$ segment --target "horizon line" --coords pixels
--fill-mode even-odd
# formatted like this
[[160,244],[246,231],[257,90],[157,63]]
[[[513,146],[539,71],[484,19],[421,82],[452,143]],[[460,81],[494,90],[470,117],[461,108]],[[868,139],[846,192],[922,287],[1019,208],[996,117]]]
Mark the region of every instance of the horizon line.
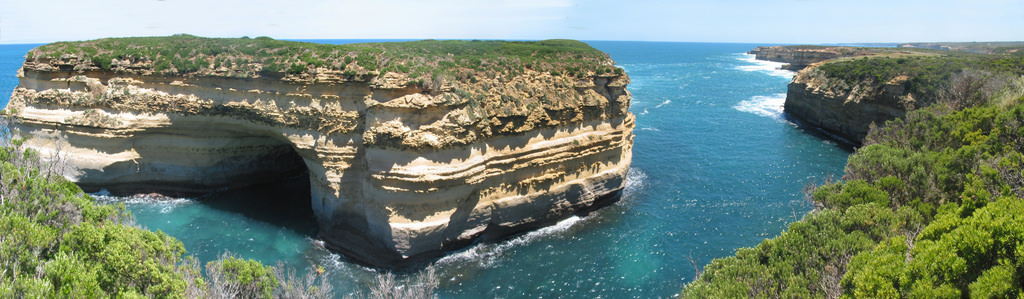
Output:
[[[782,45],[834,45],[838,46],[849,45],[857,45],[890,44],[894,45],[918,43],[1024,43],[1024,41],[1001,40],[981,41],[977,40],[973,41],[888,41],[862,42],[813,42],[805,43],[752,41],[754,42],[738,41],[691,41],[669,40],[635,40],[613,39],[584,39],[562,38],[518,39],[465,38],[278,38],[270,37],[275,40],[294,41],[340,40],[397,41],[395,42],[408,41],[433,40],[477,40],[500,41],[536,41],[558,39],[564,39],[581,41],[608,42],[647,42],[670,43],[704,43],[727,44],[759,44]],[[174,36],[172,35],[150,35],[148,36],[124,36],[74,40],[32,41],[13,41],[9,42],[0,40],[0,45],[42,45],[60,42],[78,42],[109,38],[152,37]],[[250,36],[227,37],[217,36],[203,36],[193,35],[206,38],[241,38]]]

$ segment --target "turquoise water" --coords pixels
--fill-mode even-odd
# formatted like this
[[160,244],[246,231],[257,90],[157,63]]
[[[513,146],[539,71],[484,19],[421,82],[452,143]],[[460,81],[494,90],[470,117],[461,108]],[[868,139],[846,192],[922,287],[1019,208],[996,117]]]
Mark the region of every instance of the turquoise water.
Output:
[[[556,225],[493,244],[478,244],[437,261],[441,298],[628,297],[671,297],[695,276],[690,257],[701,267],[713,258],[732,255],[736,248],[754,245],[781,232],[785,226],[810,210],[799,193],[805,184],[840,174],[850,151],[809,134],[787,121],[780,109],[791,73],[774,69],[777,65],[754,61],[742,53],[759,45],[733,44],[627,42],[589,42],[593,46],[608,53],[633,79],[628,88],[633,94],[632,110],[637,116],[633,165],[622,201],[587,216],[570,218]],[[315,238],[315,223],[310,217],[303,176],[277,186],[262,186],[248,190],[235,190],[193,199],[158,200],[99,196],[104,201],[126,203],[140,225],[165,232],[183,241],[190,253],[207,262],[225,250],[272,265],[280,260],[299,268],[322,265],[330,272],[338,296],[367,290],[377,271],[345,261],[344,257],[325,251]],[[28,46],[0,46],[0,92],[9,93],[17,82],[10,79]]]

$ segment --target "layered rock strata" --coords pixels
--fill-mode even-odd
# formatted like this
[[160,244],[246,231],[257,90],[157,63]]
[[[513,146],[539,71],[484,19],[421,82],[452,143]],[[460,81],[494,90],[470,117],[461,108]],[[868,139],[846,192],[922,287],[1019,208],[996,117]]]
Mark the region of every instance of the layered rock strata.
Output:
[[[20,81],[8,107],[20,121],[17,128],[42,155],[65,154],[72,167],[66,175],[87,190],[107,189],[115,193],[156,192],[191,194],[262,182],[309,171],[313,209],[326,245],[370,265],[397,266],[439,255],[482,238],[492,239],[544,225],[615,200],[622,189],[631,160],[634,117],[629,111],[628,76],[616,69],[606,55],[598,60],[605,72],[576,69],[561,72],[538,70],[538,61],[512,72],[479,72],[474,76],[437,77],[428,85],[400,72],[313,68],[296,73],[258,71],[239,76],[225,75],[235,71],[206,66],[194,72],[158,71],[159,58],[115,57],[110,65],[99,65],[77,54],[49,56],[31,52],[19,73]],[[375,57],[377,64],[388,63],[387,50]],[[453,51],[434,57],[458,61]],[[358,62],[344,61],[341,67],[351,69]],[[487,66],[487,60],[470,62]]]
[[854,144],[859,144],[867,135],[872,125],[882,126],[887,121],[901,118],[915,106],[916,100],[907,90],[907,76],[898,76],[878,87],[873,86],[870,81],[852,85],[840,79],[827,77],[815,64],[797,73],[789,85],[784,109],[789,115]]
[[804,46],[779,46],[765,47],[761,46],[749,51],[748,54],[753,54],[757,60],[772,61],[777,62],[788,63],[781,68],[788,70],[798,71],[803,69],[812,64],[823,61],[842,57],[859,55],[851,52],[855,51],[854,48],[842,47],[826,47]]

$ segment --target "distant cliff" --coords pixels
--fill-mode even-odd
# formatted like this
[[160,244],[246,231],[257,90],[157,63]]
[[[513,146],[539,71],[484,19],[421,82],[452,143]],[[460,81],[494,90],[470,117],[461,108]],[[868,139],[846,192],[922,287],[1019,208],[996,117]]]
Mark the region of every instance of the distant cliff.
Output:
[[831,59],[842,57],[861,55],[861,51],[854,48],[846,47],[806,46],[773,46],[771,47],[758,47],[748,52],[748,54],[754,54],[756,59],[761,60],[788,63],[782,68],[789,70],[798,71],[814,63]]
[[605,54],[577,41],[557,40],[533,42],[451,41],[333,45],[278,41],[267,38],[212,39],[187,36],[111,39],[45,45],[30,51],[19,74],[20,82],[8,106],[20,120],[20,132],[34,136],[28,145],[46,154],[62,150],[76,171],[65,174],[86,189],[106,188],[116,193],[153,192],[196,193],[267,181],[309,171],[313,206],[325,244],[369,265],[400,265],[435,256],[483,238],[491,239],[544,225],[612,201],[623,187],[631,159],[634,117],[629,111],[628,76]]
[[965,52],[984,54],[1010,54],[1017,53],[1024,49],[1024,42],[930,42],[928,43],[904,43],[897,45],[901,48],[913,48]]

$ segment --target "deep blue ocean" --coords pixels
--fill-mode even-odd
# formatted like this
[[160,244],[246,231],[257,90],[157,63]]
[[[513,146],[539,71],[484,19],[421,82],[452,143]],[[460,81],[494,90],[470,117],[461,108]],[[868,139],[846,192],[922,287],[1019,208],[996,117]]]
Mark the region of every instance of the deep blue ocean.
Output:
[[[619,202],[584,217],[573,217],[557,224],[498,243],[478,244],[437,261],[441,298],[538,298],[542,297],[611,298],[652,298],[673,296],[695,276],[693,260],[700,268],[714,258],[732,255],[736,248],[755,245],[764,239],[778,235],[789,223],[802,217],[810,208],[800,192],[807,183],[840,176],[850,150],[810,134],[786,120],[781,108],[792,72],[777,70],[778,64],[757,61],[744,53],[760,44],[667,43],[651,42],[589,42],[592,46],[606,52],[631,76],[632,110],[637,116],[633,162],[624,194]],[[378,271],[348,262],[344,257],[325,251],[316,239],[315,219],[299,204],[306,200],[301,177],[293,182],[168,201],[98,196],[102,202],[124,202],[139,225],[164,232],[183,241],[190,254],[208,262],[225,250],[272,265],[280,260],[300,270],[315,265],[324,267],[332,278],[338,297],[367,290]],[[30,45],[0,45],[0,106],[5,105],[16,83],[15,73]],[[318,42],[343,43],[351,41],[328,40]]]

